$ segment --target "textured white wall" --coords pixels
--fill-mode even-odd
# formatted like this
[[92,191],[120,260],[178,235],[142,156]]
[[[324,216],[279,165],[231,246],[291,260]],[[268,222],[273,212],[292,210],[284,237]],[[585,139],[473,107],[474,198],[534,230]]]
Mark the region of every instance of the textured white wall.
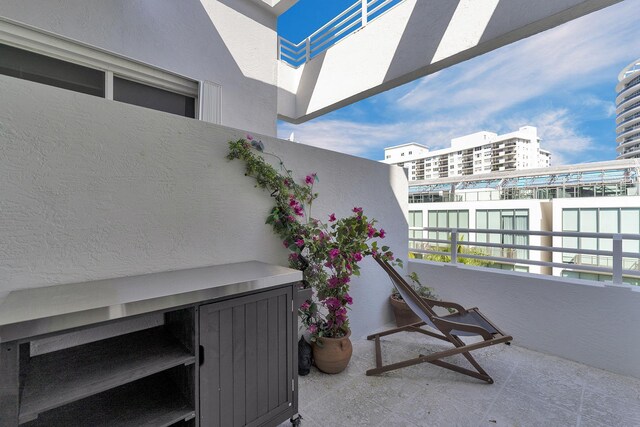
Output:
[[[297,88],[294,105],[291,97],[282,98],[278,111],[283,119],[296,123],[302,122],[375,94],[379,93],[558,25],[622,0],[459,0],[453,1],[431,0],[406,0],[356,33],[350,35],[294,72],[282,71],[287,65],[279,64],[279,88]],[[294,79],[295,83],[286,80]]]
[[455,301],[466,307],[477,307],[499,327],[514,337],[514,343],[534,350],[559,356],[589,365],[621,374],[640,378],[640,366],[637,362],[637,357],[640,352],[640,342],[637,338],[640,321],[640,288],[631,286],[621,287],[606,286],[600,283],[521,273],[442,264],[423,261],[411,261],[408,270],[417,272],[444,300]]
[[8,18],[183,75],[196,80],[208,80],[222,85],[222,99],[221,124],[276,136],[276,16],[270,13],[262,6],[250,0],[139,0],[135,1],[123,0],[1,0],[0,5],[0,16]]
[[[0,287],[0,295],[10,290],[251,260],[257,260],[285,265],[287,252],[264,222],[270,206],[269,195],[255,188],[252,180],[243,176],[243,163],[226,161],[227,141],[245,136],[245,132],[0,75]],[[281,156],[300,177],[316,171],[321,179],[317,186],[320,196],[313,208],[313,215],[323,219],[325,214],[347,215],[354,206],[362,206],[367,214],[378,219],[390,236],[385,241],[404,259],[408,245],[406,217],[407,183],[401,168],[264,136],[265,148]],[[386,299],[390,288],[375,263],[368,261],[361,277],[354,280],[353,333],[357,337],[385,323],[389,316]]]

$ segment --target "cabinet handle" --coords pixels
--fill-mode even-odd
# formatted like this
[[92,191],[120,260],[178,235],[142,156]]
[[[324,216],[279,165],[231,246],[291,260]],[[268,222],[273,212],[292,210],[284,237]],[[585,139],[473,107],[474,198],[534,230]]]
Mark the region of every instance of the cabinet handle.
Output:
[[201,345],[199,345],[199,365],[201,366],[204,362],[204,347]]

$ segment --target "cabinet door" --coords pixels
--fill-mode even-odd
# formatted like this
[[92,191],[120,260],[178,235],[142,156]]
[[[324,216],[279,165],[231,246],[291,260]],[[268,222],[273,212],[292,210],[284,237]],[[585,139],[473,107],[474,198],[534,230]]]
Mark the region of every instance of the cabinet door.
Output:
[[255,426],[273,422],[276,417],[283,421],[293,414],[293,383],[294,355],[293,348],[296,320],[292,307],[293,289],[289,286],[282,288],[216,303],[207,304],[200,307],[200,340],[202,361],[199,372],[200,378],[200,421],[202,426],[210,427],[225,426]]

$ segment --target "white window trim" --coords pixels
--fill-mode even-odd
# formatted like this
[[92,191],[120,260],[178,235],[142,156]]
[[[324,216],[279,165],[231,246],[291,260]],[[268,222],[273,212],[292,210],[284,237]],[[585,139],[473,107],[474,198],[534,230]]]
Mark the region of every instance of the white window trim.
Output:
[[[221,85],[213,82],[203,82],[187,77],[102,49],[22,23],[0,17],[0,43],[91,68],[100,70],[105,72],[105,99],[113,99],[113,75],[169,91],[196,98],[196,117],[214,123],[220,124],[221,96]],[[204,86],[208,87],[207,93],[208,97],[206,103],[200,102]]]

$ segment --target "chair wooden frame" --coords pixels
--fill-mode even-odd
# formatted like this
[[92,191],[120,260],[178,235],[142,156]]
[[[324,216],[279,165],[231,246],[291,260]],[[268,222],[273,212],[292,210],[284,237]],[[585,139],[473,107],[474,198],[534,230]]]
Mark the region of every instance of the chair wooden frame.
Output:
[[[506,334],[489,321],[477,308],[466,309],[455,303],[430,299],[421,297],[388,262],[374,255],[374,258],[390,277],[405,300],[409,305],[423,321],[409,325],[373,334],[367,337],[368,340],[375,340],[376,367],[367,371],[365,375],[376,375],[393,370],[424,363],[429,363],[485,381],[491,385],[493,380],[471,355],[470,351],[502,343],[509,344],[513,337]],[[455,348],[426,355],[421,354],[414,358],[399,362],[386,365],[382,365],[381,337],[397,333],[403,331],[412,331],[421,333],[453,344]],[[461,353],[475,369],[475,371],[446,362],[440,359]],[[432,309],[436,306],[455,309],[456,313],[444,316],[438,316]],[[466,344],[459,338],[462,336],[481,336],[483,341],[470,344]],[[434,328],[442,334],[421,328],[428,324]]]

